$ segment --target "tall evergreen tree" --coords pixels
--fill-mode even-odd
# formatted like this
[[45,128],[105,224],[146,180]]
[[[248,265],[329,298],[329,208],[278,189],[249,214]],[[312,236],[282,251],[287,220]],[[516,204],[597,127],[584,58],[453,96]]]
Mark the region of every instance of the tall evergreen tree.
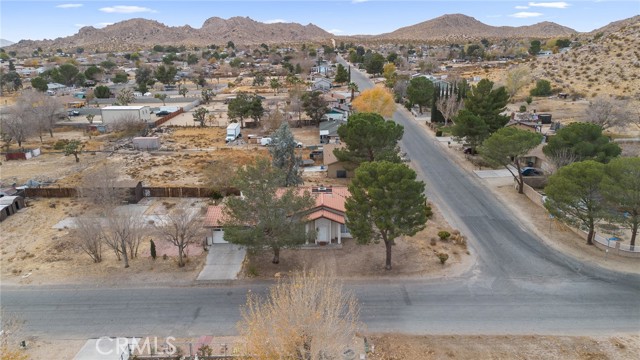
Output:
[[385,161],[365,162],[356,170],[356,175],[349,186],[350,196],[345,203],[347,222],[347,226],[358,243],[365,244],[382,240],[385,245],[386,254],[385,269],[390,271],[392,267],[391,258],[393,241],[400,236],[412,236],[425,227],[429,211],[424,193],[425,185],[422,181],[418,181],[415,171],[404,164]]
[[272,145],[269,150],[272,157],[272,165],[283,172],[282,186],[288,187],[292,186],[296,186],[303,183],[302,174],[302,168],[300,167],[301,157],[295,154],[296,142],[287,122],[283,122],[273,135]]
[[224,213],[226,220],[224,225],[226,241],[258,250],[267,248],[273,251],[273,263],[278,265],[281,248],[298,246],[304,244],[309,235],[305,231],[303,212],[313,206],[314,202],[312,195],[308,192],[301,193],[300,189],[294,188],[281,189],[282,173],[279,169],[272,167],[268,159],[258,159],[255,163],[239,170],[235,183],[243,195],[242,197],[229,197]]
[[338,128],[338,134],[340,138],[347,146],[343,149],[334,149],[334,153],[339,160],[358,164],[368,161],[377,161],[386,160],[394,162],[400,162],[397,145],[398,141],[402,138],[404,130],[402,125],[397,124],[393,121],[386,121],[381,115],[374,113],[358,113],[349,117],[348,122],[342,125]]
[[492,88],[495,84],[487,79],[483,79],[475,86],[473,86],[464,103],[464,108],[473,114],[480,117],[487,126],[490,134],[505,126],[509,120],[509,116],[501,115],[505,110],[509,99],[509,95],[504,87],[500,87],[496,89]]

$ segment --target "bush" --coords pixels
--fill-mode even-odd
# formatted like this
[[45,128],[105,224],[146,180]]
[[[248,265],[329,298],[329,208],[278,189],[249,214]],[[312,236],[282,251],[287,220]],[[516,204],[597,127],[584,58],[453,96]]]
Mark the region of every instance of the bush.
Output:
[[253,265],[249,265],[247,269],[247,276],[250,277],[257,277],[259,274],[257,268]]
[[60,139],[53,145],[54,150],[62,150],[69,144],[69,140],[67,139]]
[[547,80],[541,79],[536,82],[536,87],[530,91],[530,95],[533,96],[547,96],[552,94],[551,83]]
[[525,100],[528,106],[529,105],[532,103],[533,99],[531,96],[527,96]]
[[450,256],[446,253],[438,253],[438,255],[437,255],[442,265],[444,265],[448,259],[449,257]]
[[430,240],[430,245],[432,246],[436,246],[437,239],[432,237]]
[[525,105],[521,105],[519,109],[519,112],[526,112],[527,108]]
[[442,130],[437,130],[436,133],[436,137],[441,137],[443,134]]
[[441,240],[445,241],[449,238],[451,234],[447,231],[439,231],[437,235]]

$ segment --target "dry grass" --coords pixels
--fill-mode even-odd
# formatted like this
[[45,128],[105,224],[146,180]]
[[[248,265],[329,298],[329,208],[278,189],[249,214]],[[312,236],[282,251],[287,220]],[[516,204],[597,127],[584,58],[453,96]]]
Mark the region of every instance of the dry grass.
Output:
[[488,336],[482,335],[458,336],[448,335],[419,336],[396,334],[385,334],[377,336],[372,336],[368,339],[375,345],[375,352],[367,358],[374,360],[437,359],[534,359],[542,360],[551,359],[577,360],[636,359],[640,351],[640,337],[636,335],[624,335],[608,337],[550,336]]

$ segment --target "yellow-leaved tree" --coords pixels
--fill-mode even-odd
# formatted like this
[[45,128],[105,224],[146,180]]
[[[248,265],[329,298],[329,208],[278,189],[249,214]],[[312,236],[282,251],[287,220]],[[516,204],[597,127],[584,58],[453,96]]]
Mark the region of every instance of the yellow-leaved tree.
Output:
[[374,86],[376,87],[362,91],[358,97],[353,100],[352,105],[358,112],[364,112],[377,113],[385,117],[391,117],[396,108],[393,96],[389,90],[381,86]]
[[353,294],[344,290],[342,286],[334,277],[321,273],[301,272],[273,286],[265,300],[250,293],[246,305],[242,310],[243,320],[238,324],[239,332],[246,343],[245,354],[255,359],[271,360],[288,359],[318,360],[323,359],[341,359],[346,350],[353,349],[358,340],[356,335],[360,328],[358,302]]

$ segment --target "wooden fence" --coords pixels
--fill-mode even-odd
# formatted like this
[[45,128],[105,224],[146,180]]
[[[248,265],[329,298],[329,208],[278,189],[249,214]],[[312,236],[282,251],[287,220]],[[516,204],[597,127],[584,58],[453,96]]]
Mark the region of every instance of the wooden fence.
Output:
[[177,116],[180,114],[184,113],[184,109],[182,108],[180,108],[180,109],[167,115],[162,117],[158,120],[157,120],[153,123],[155,128],[156,127],[159,126]]
[[[140,185],[132,188],[123,188],[123,192],[129,193],[129,202],[136,203],[144,197],[165,197],[186,198],[191,197],[196,198],[215,197],[222,196],[222,194],[230,194],[239,195],[239,190],[231,188],[226,189],[222,192],[217,192],[209,188],[197,187],[144,187]],[[92,189],[83,189],[80,191],[76,188],[61,188],[29,188],[25,189],[25,197],[32,197],[55,198],[63,198],[78,197],[83,193],[88,193]]]

